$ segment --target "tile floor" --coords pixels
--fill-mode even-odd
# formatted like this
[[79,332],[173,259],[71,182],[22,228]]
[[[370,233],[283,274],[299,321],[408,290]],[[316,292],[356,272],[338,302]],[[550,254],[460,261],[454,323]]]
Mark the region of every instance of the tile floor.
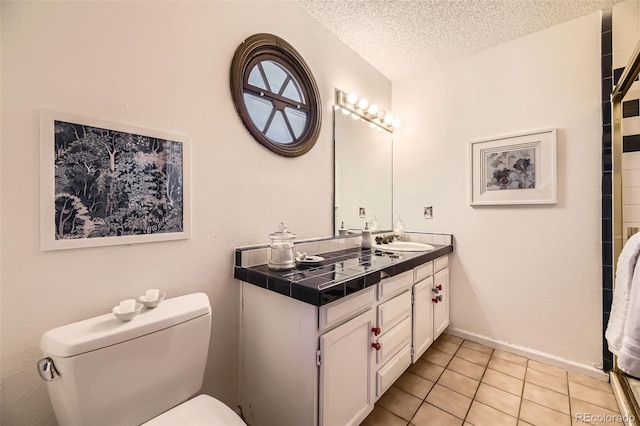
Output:
[[620,413],[609,383],[564,370],[450,335],[443,334],[429,349],[420,360],[411,366],[377,402],[373,411],[360,426],[465,426],[538,425],[542,426],[623,424],[615,420]]

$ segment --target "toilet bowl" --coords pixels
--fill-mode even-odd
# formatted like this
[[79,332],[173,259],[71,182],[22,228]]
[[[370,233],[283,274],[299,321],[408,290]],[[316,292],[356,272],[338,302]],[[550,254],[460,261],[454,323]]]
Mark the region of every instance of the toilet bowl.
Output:
[[143,424],[143,426],[174,426],[178,425],[185,426],[246,426],[246,424],[227,406],[218,400],[207,395],[200,395],[158,416]]
[[203,425],[246,426],[242,419],[227,406],[211,396],[201,395],[191,399],[201,388],[208,354],[211,320],[211,310],[208,298],[203,292],[164,300],[155,309],[144,309],[130,322],[121,322],[110,313],[53,329],[43,334],[40,345],[45,357],[38,362],[38,369],[45,380],[55,415],[60,425],[154,425],[179,426]]

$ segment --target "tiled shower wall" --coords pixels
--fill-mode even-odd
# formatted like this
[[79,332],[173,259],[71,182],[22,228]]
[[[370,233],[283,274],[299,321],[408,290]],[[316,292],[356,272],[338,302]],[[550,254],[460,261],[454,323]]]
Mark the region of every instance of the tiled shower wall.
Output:
[[[603,273],[603,335],[608,322],[613,292],[613,266],[615,261],[612,257],[612,154],[611,147],[612,137],[610,93],[618,81],[640,38],[640,9],[638,0],[628,0],[617,4],[611,9],[603,11],[602,20],[601,48],[602,54],[602,101],[603,125],[602,148],[602,235]],[[623,243],[628,236],[627,228],[640,227],[640,83],[636,81],[623,100],[623,152],[622,165],[623,187]],[[603,338],[603,367],[605,371],[613,369],[613,357],[607,348],[607,341]]]

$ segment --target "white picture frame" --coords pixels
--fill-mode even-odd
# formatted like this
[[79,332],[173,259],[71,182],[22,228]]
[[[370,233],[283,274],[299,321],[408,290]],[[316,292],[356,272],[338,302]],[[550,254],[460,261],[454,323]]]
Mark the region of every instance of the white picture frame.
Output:
[[186,239],[191,237],[190,184],[190,142],[187,136],[180,135],[56,111],[41,109],[40,114],[40,238],[42,251]]
[[470,179],[469,204],[473,206],[496,205],[557,204],[556,128],[473,141],[470,144]]

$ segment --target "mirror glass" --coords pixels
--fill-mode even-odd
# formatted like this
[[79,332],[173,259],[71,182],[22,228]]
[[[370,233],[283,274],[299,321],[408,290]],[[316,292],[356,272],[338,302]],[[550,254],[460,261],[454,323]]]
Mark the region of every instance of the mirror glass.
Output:
[[377,221],[378,229],[385,230],[392,230],[392,134],[359,118],[354,119],[351,113],[346,115],[340,110],[334,110],[334,134],[335,156],[334,181],[335,185],[334,200],[335,211],[334,218],[334,229],[336,236],[342,223],[350,230],[362,230],[367,222]]

